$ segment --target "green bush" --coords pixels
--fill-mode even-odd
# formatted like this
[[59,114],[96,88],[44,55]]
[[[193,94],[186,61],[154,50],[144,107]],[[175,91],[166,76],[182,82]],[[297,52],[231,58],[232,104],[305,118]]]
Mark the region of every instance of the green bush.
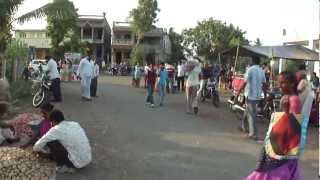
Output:
[[32,83],[31,81],[27,81],[20,79],[16,81],[11,83],[10,86],[10,92],[13,99],[13,100],[17,99],[21,99],[29,97],[31,97],[31,93]]

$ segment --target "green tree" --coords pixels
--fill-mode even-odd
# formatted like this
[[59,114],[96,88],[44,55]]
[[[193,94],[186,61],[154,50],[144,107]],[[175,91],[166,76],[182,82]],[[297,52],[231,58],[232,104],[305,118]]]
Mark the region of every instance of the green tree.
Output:
[[184,43],[185,48],[187,48],[187,52],[192,55],[202,56],[207,59],[212,59],[216,57],[220,53],[227,49],[237,46],[238,44],[245,45],[249,44],[249,42],[244,36],[246,32],[241,30],[239,27],[236,27],[232,24],[228,25],[224,22],[210,18],[210,19],[199,22],[197,26],[183,31]]
[[182,44],[183,44],[183,36],[175,32],[173,28],[171,28],[169,29],[169,33],[168,35],[171,42],[171,54],[170,61],[171,63],[175,63],[180,60],[184,58],[184,48]]
[[26,63],[28,58],[28,45],[22,42],[17,40],[14,40],[10,42],[5,51],[5,58],[9,60],[8,67],[6,70],[6,76],[10,81],[17,80],[18,74],[18,68],[20,63]]
[[130,63],[131,65],[135,65],[138,64],[143,65],[143,60],[145,55],[144,54],[141,48],[137,47],[138,48],[134,48],[131,53],[130,58]]
[[158,21],[157,18],[157,14],[160,10],[158,6],[157,0],[139,0],[138,3],[138,7],[133,9],[130,13],[130,23],[137,37],[137,47],[140,43],[140,42],[144,36],[145,33],[153,29],[155,27],[152,25]]
[[[5,72],[5,66],[6,62],[4,57],[4,53],[8,44],[10,41],[12,37],[11,38],[12,23],[14,20],[13,16],[17,10],[20,4],[21,5],[23,1],[24,0],[0,0],[0,62],[1,60],[0,64],[1,64],[3,69],[0,69],[0,71]],[[2,74],[1,72],[0,75]]]
[[51,39],[52,51],[53,54],[58,57],[62,57],[65,51],[65,47],[64,46],[68,39],[72,37],[72,33],[74,36],[77,28],[76,24],[78,17],[77,10],[74,6],[73,2],[66,0],[55,0],[51,3],[49,3],[18,18],[19,23],[23,23],[31,19],[36,18],[47,17],[48,24],[47,29],[48,34]]
[[254,46],[262,46],[262,42],[261,42],[260,38],[257,38],[254,43]]

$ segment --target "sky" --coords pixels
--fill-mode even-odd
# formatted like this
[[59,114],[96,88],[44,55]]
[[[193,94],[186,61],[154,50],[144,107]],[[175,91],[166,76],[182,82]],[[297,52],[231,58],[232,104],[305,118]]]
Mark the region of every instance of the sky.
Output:
[[[161,11],[158,15],[159,20],[156,25],[160,27],[167,28],[173,27],[175,31],[180,32],[184,29],[196,26],[198,22],[212,17],[215,19],[231,23],[239,27],[246,32],[246,38],[252,41],[259,37],[262,41],[263,45],[279,45],[286,41],[309,40],[319,37],[319,0],[158,0],[158,5]],[[129,14],[130,10],[137,6],[139,0],[73,0],[75,5],[79,10],[78,14],[89,15],[99,15],[106,11],[106,17],[110,25],[115,21],[125,21]],[[16,16],[21,15],[44,5],[53,0],[24,0],[24,4],[20,6]],[[15,29],[40,29],[46,27],[45,19],[40,20],[33,20],[22,25],[15,25]],[[283,29],[286,29],[287,34],[285,37],[282,35]]]

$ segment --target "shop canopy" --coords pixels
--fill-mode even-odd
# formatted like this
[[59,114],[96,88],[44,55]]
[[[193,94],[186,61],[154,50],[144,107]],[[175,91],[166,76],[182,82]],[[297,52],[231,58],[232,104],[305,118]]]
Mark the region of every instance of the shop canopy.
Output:
[[[285,46],[239,46],[239,56],[249,57],[256,56],[272,59],[270,58],[279,58],[293,60],[315,61],[319,61],[319,54],[315,51],[309,49],[303,46],[297,45],[289,45]],[[238,47],[235,47],[223,53],[223,55],[229,55],[236,56],[237,48]]]

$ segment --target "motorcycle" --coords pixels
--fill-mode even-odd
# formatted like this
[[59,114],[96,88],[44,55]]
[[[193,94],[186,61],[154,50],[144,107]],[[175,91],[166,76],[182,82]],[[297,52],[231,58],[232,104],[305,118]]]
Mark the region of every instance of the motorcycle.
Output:
[[216,86],[217,82],[212,79],[208,79],[206,83],[205,82],[201,82],[206,84],[202,85],[203,87],[200,93],[200,99],[203,103],[206,99],[211,99],[212,103],[215,107],[219,107],[220,101],[218,90],[217,90]]
[[[47,73],[42,73],[41,80],[42,81],[35,82],[35,86],[33,86],[34,90],[34,94],[32,103],[35,108],[39,107],[42,103],[47,102],[49,101],[50,95],[50,91],[51,81],[50,81],[48,76]],[[36,79],[35,81],[37,81]]]
[[[265,120],[269,121],[271,117],[272,113],[273,113],[279,110],[280,106],[280,100],[282,96],[280,92],[275,89],[271,89],[271,90],[266,92],[266,94],[261,94],[261,99],[257,105],[257,116]],[[237,91],[233,91],[233,95],[231,97],[228,101],[230,109],[234,112],[236,112],[236,114],[239,120],[240,119],[241,119],[244,112],[245,112],[246,106],[245,98],[244,93],[240,93],[240,95]],[[237,114],[240,110],[240,115]]]

